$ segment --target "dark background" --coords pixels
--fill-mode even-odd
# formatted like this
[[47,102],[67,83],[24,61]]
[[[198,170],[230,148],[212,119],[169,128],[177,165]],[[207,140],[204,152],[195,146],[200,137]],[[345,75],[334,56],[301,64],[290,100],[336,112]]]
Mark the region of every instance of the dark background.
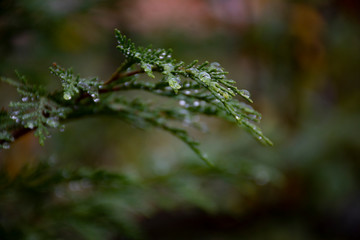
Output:
[[[158,130],[140,130],[113,119],[88,119],[69,123],[63,133],[54,132],[43,148],[31,133],[13,144],[10,150],[0,152],[0,165],[3,173],[15,179],[22,175],[22,166],[47,162],[61,169],[102,169],[116,171],[136,184],[127,186],[129,190],[108,196],[96,191],[81,195],[80,200],[70,194],[67,200],[74,209],[92,199],[97,199],[96,206],[107,206],[100,211],[90,207],[84,210],[91,223],[57,221],[56,209],[59,196],[41,199],[52,204],[42,221],[29,221],[35,216],[40,215],[31,198],[32,192],[19,201],[21,189],[2,189],[1,221],[4,234],[11,232],[8,228],[15,229],[28,239],[41,239],[39,232],[55,224],[60,228],[68,225],[77,231],[68,231],[68,239],[126,239],[131,235],[120,228],[99,224],[111,214],[117,215],[120,226],[130,223],[146,239],[360,239],[360,139],[360,96],[359,92],[360,64],[360,3],[355,0],[316,0],[300,1],[270,0],[136,0],[132,1],[2,0],[0,4],[0,76],[15,77],[14,69],[26,75],[30,82],[44,84],[50,89],[60,88],[60,83],[49,73],[48,68],[54,61],[65,67],[72,67],[84,77],[98,76],[105,81],[121,62],[123,58],[115,48],[114,29],[118,28],[139,45],[172,48],[176,59],[189,62],[195,59],[220,62],[240,88],[247,88],[252,94],[255,108],[263,114],[261,127],[274,143],[274,147],[264,147],[234,125],[213,119],[204,119],[210,129],[209,133],[192,132],[202,143],[202,148],[222,171],[212,172],[180,141]],[[17,99],[16,90],[0,82],[0,104],[6,108],[9,102]],[[78,190],[70,183],[70,192]],[[4,191],[14,191],[11,196]],[[3,209],[15,209],[8,213]]]

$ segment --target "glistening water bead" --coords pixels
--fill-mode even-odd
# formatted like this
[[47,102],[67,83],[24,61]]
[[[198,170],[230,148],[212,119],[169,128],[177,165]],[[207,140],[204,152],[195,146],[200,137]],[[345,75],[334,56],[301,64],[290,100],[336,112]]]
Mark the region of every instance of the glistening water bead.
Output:
[[199,77],[200,80],[208,85],[210,85],[211,81],[211,76],[206,72],[201,72],[198,77]]
[[179,103],[180,106],[185,106],[186,105],[186,101],[182,100],[180,100]]
[[71,99],[71,95],[68,93],[64,93],[63,98],[66,100],[70,100]]
[[250,92],[248,90],[244,89],[240,90],[241,95],[247,98],[250,98]]
[[33,121],[29,121],[28,123],[27,121],[26,127],[32,129],[36,126],[35,125]]
[[59,123],[57,119],[55,118],[48,118],[46,122],[47,125],[54,128],[58,127]]

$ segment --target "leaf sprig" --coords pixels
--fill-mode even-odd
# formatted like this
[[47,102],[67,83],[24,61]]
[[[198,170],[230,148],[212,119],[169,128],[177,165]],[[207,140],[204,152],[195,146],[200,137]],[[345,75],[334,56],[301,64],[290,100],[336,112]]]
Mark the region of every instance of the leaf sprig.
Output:
[[[27,129],[35,130],[35,134],[39,139],[41,145],[43,145],[45,140],[49,134],[48,128],[61,128],[60,120],[64,119],[69,109],[64,106],[62,106],[50,99],[44,88],[30,84],[28,82],[24,76],[17,74],[20,81],[16,81],[6,78],[2,78],[3,81],[15,87],[20,96],[20,100],[15,102],[13,100],[9,105],[9,116],[14,122],[12,127],[1,126],[4,130],[1,132],[6,132],[1,139],[3,148],[9,146],[9,143],[15,140],[16,134],[12,134],[6,130],[13,128],[18,129],[24,128]],[[9,137],[10,134],[13,137]]]
[[[72,69],[66,69],[55,64],[50,68],[50,72],[59,78],[62,84],[62,90],[50,93],[43,88],[29,84],[23,76],[19,75],[20,81],[16,81],[6,78],[2,78],[3,81],[16,87],[21,99],[17,102],[10,102],[9,111],[1,112],[0,117],[7,120],[0,123],[0,148],[8,148],[10,143],[23,134],[34,130],[42,145],[49,132],[48,128],[60,128],[65,121],[90,115],[109,115],[128,122],[133,125],[143,128],[151,126],[167,131],[186,143],[197,155],[209,165],[211,164],[199,148],[199,143],[191,138],[187,131],[186,126],[199,126],[196,115],[205,115],[218,117],[235,122],[253,135],[260,142],[267,145],[273,145],[270,141],[255,124],[260,121],[261,115],[245,102],[240,101],[239,97],[247,102],[252,103],[249,92],[244,89],[237,89],[235,81],[226,77],[227,73],[218,62],[208,62],[200,63],[196,60],[187,65],[183,62],[172,58],[172,49],[154,49],[150,47],[136,47],[134,43],[119,31],[115,29],[115,36],[118,42],[117,48],[125,56],[125,60],[107,81],[100,82],[97,78],[83,78],[74,74]],[[121,91],[139,90],[148,92],[165,98],[161,103],[168,103],[164,106],[157,103],[150,103],[141,99],[141,96],[132,101],[120,93]],[[138,75],[144,73],[156,81],[139,80]]]
[[[195,60],[185,67],[183,62],[179,62],[172,58],[172,50],[156,49],[136,47],[134,43],[123,35],[119,30],[115,30],[115,34],[118,41],[118,48],[128,59],[130,65],[137,64],[151,77],[154,77],[153,71],[157,71],[163,75],[162,82],[167,82],[176,94],[180,96],[176,97],[185,100],[195,99],[202,100],[201,104],[193,101],[196,106],[214,106],[220,111],[214,111],[223,117],[231,117],[236,121],[238,125],[244,128],[254,136],[262,143],[266,145],[272,145],[272,143],[253,122],[259,122],[262,115],[248,105],[242,103],[235,98],[237,94],[250,103],[254,102],[250,99],[250,93],[246,90],[237,88],[234,80],[226,78],[227,73],[217,61],[212,63],[206,62],[200,64]],[[155,93],[174,97],[174,96],[161,89],[156,89]],[[185,83],[182,77],[193,81]],[[144,87],[144,89],[154,92],[154,89],[149,89],[149,87]],[[201,108],[192,108],[194,113]]]

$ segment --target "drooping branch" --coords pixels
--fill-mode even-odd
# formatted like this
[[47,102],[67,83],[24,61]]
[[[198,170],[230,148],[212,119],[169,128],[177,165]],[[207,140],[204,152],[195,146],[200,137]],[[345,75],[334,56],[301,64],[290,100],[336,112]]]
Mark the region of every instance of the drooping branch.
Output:
[[[195,116],[201,114],[219,117],[235,123],[250,133],[260,142],[266,145],[272,145],[270,141],[255,124],[260,121],[261,115],[245,102],[252,103],[249,92],[244,89],[238,89],[235,85],[235,81],[227,78],[227,72],[216,62],[210,63],[206,61],[200,64],[195,60],[187,65],[173,58],[171,50],[136,47],[134,43],[116,30],[115,34],[118,41],[118,49],[122,52],[126,59],[104,83],[97,78],[84,78],[74,74],[71,68],[65,69],[55,64],[49,70],[60,79],[63,89],[50,94],[43,88],[29,84],[23,76],[19,75],[20,81],[2,78],[2,80],[17,88],[21,101],[9,103],[10,111],[3,116],[6,121],[11,121],[11,128],[0,122],[0,149],[28,133],[34,131],[42,144],[49,133],[48,128],[59,128],[66,122],[75,119],[89,116],[108,115],[119,118],[139,127],[148,126],[157,127],[169,132],[183,141],[203,160],[210,165],[208,161],[198,147],[198,143],[191,138],[185,129],[172,126],[173,120],[187,125],[196,125]],[[179,106],[174,106],[174,101],[165,108],[155,104],[150,104],[140,99],[130,100],[118,92],[129,90],[142,90],[177,101]],[[155,81],[147,81],[137,76],[144,73]],[[155,78],[154,71],[159,77]],[[239,98],[246,100],[242,103]]]

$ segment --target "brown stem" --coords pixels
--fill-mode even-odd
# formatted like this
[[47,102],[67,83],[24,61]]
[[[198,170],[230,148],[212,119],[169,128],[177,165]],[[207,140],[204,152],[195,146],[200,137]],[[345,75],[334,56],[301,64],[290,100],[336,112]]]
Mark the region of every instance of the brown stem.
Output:
[[113,73],[113,74],[110,78],[109,80],[105,81],[103,85],[107,85],[112,82],[122,78],[131,76],[141,73],[145,72],[144,71],[143,69],[137,69],[139,70],[135,70],[130,72],[124,72],[122,73],[117,71]]

